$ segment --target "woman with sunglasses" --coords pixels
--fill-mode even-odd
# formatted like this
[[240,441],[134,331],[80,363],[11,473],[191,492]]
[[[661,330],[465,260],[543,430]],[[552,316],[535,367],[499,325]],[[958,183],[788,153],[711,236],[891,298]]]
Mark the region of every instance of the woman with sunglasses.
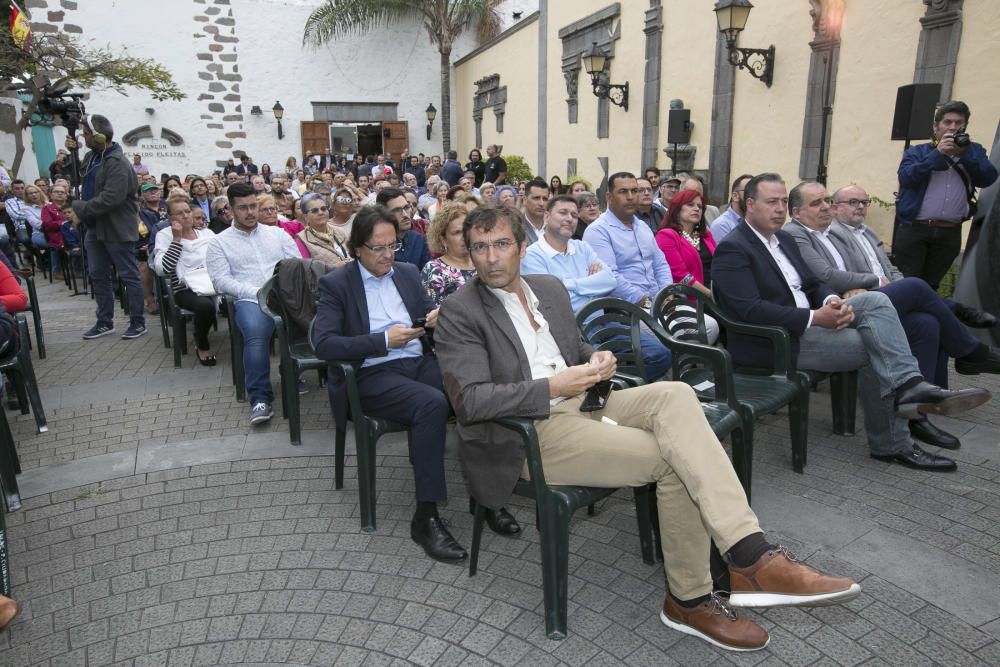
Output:
[[211,215],[209,223],[209,229],[217,235],[232,225],[233,218],[233,214],[227,198],[224,196],[219,196],[212,200],[211,207]]
[[299,199],[299,208],[306,222],[306,227],[296,237],[297,245],[308,253],[303,257],[314,259],[332,267],[340,266],[350,261],[350,255],[340,236],[340,232],[331,225],[328,214],[328,207],[323,196],[317,193],[308,193]]
[[332,199],[332,216],[329,221],[332,228],[337,231],[341,239],[349,239],[352,227],[355,213],[358,207],[359,201],[353,193],[351,189],[347,187],[342,187],[336,191]]

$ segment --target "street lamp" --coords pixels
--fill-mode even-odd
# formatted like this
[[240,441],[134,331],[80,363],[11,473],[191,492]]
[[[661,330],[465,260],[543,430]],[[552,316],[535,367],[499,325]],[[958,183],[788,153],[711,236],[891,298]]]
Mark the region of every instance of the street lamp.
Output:
[[590,76],[594,95],[600,99],[608,99],[611,103],[621,107],[626,111],[628,110],[629,82],[622,84],[609,84],[606,70],[609,58],[606,53],[594,41],[590,50],[582,56],[585,70]]
[[720,30],[725,35],[728,52],[728,60],[731,65],[747,70],[751,76],[760,80],[768,87],[772,85],[775,54],[775,48],[772,44],[768,49],[742,48],[737,47],[738,36],[745,28],[752,5],[748,0],[718,0],[714,9]]
[[425,111],[426,117],[428,121],[426,128],[427,140],[431,139],[432,126],[437,114],[437,111],[433,104],[434,103],[430,103]]
[[283,130],[281,122],[284,113],[284,109],[280,103],[280,101],[276,101],[275,105],[272,108],[273,113],[275,118],[277,122],[278,136],[279,140],[283,138]]

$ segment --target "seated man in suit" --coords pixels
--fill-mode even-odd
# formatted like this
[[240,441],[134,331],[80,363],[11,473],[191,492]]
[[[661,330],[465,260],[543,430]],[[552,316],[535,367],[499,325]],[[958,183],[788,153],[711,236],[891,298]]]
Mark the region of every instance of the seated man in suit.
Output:
[[[486,507],[504,507],[525,467],[525,456],[517,435],[488,421],[501,416],[533,417],[547,480],[554,484],[624,487],[656,482],[661,535],[669,591],[659,616],[665,625],[730,650],[753,650],[765,647],[770,639],[763,629],[729,607],[830,604],[847,601],[858,595],[861,587],[850,579],[827,576],[795,560],[785,548],[767,543],[726,454],[709,425],[693,390],[684,383],[660,382],[611,393],[603,409],[586,413],[579,410],[588,389],[616,374],[615,357],[608,351],[595,351],[581,340],[568,294],[559,279],[546,275],[521,276],[518,266],[526,251],[525,233],[517,213],[504,207],[482,207],[469,213],[463,231],[478,275],[443,303],[435,340],[446,390],[457,412],[461,462],[473,496]],[[708,556],[713,538],[729,567],[732,590],[728,604],[714,593]]]
[[[437,504],[447,498],[443,458],[449,406],[442,389],[437,359],[421,343],[427,328],[434,328],[438,313],[424,291],[416,266],[394,261],[398,229],[395,215],[380,205],[361,208],[355,218],[348,245],[356,261],[324,276],[319,283],[320,296],[314,328],[314,342],[318,359],[351,360],[355,365],[361,402],[364,412],[408,425],[416,492],[417,507],[411,523],[411,536],[433,559],[455,562],[468,556],[438,517]],[[343,382],[331,374],[329,393],[338,427],[342,429],[346,418],[346,397]],[[502,508],[492,518],[494,531],[510,533],[517,524]]]
[[[789,192],[789,212],[793,218],[783,227],[795,240],[806,264],[826,284],[845,298],[873,289],[884,292],[893,304],[907,337],[911,352],[917,358],[922,375],[941,387],[948,387],[947,361],[950,356],[956,358],[956,369],[961,373],[1000,372],[1000,356],[983,344],[966,329],[943,300],[921,279],[898,276],[898,280],[891,281],[876,258],[877,270],[870,266],[864,254],[846,228],[838,229],[833,226],[834,199],[830,199],[824,186],[814,182],[802,182]],[[926,443],[949,449],[957,449],[961,444],[956,437],[938,428],[924,417],[910,421],[909,428],[913,437]],[[867,237],[862,237],[862,242],[868,244]]]
[[[746,224],[738,225],[717,248],[711,269],[717,302],[741,320],[757,324],[780,325],[791,333],[793,362],[801,369],[834,372],[860,369],[860,391],[871,454],[874,458],[928,470],[955,470],[954,460],[928,454],[911,441],[906,418],[929,413],[949,414],[976,407],[990,398],[986,390],[947,391],[924,380],[889,298],[880,292],[866,292],[844,300],[816,277],[804,261],[793,238],[781,229],[785,222],[788,199],[784,183],[778,174],[764,173],[750,180],[745,190]],[[728,349],[736,364],[757,367],[773,366],[772,350],[767,340],[734,333],[729,336]]]

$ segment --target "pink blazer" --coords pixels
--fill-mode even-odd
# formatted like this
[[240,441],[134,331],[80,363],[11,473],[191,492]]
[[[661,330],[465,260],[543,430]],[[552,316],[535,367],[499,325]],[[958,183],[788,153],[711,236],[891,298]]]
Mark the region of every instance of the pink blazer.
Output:
[[[663,252],[671,270],[674,282],[679,282],[690,273],[699,283],[706,284],[701,259],[697,250],[675,230],[663,227],[656,235],[656,241],[658,246]],[[716,243],[709,230],[707,237],[701,239],[713,256],[716,247]]]

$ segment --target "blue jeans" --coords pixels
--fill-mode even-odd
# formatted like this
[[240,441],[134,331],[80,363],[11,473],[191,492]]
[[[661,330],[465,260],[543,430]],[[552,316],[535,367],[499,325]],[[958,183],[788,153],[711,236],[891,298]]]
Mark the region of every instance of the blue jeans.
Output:
[[31,238],[32,244],[42,250],[49,250],[50,262],[51,270],[54,272],[60,271],[60,264],[58,250],[57,248],[49,248],[44,232],[36,231],[32,233]]
[[[643,378],[647,383],[659,380],[671,369],[672,355],[669,349],[664,345],[652,334],[645,331],[640,331],[640,344],[643,366],[645,373]],[[627,341],[631,338],[627,332],[608,339],[615,340]],[[620,328],[612,324],[610,327]],[[623,326],[622,331],[628,331]]]
[[810,326],[799,340],[798,368],[828,372],[859,370],[859,394],[864,413],[865,425],[871,453],[877,455],[889,455],[913,451],[906,417],[896,416],[894,404],[895,389],[911,378],[921,376],[917,361],[912,355],[902,325],[888,297],[880,292],[868,292],[846,300],[854,309],[855,319],[850,328],[838,331]]
[[131,326],[145,327],[144,308],[144,294],[136,258],[134,242],[109,242],[98,240],[95,232],[91,231],[85,235],[85,244],[89,276],[92,282],[94,295],[97,307],[97,324],[112,326],[114,321],[115,296],[112,281],[112,266],[117,272],[118,277],[125,284]]
[[262,402],[272,403],[274,397],[270,379],[269,345],[274,329],[274,321],[264,314],[256,301],[239,300],[235,303],[236,323],[244,341],[243,360],[247,393],[251,404]]

